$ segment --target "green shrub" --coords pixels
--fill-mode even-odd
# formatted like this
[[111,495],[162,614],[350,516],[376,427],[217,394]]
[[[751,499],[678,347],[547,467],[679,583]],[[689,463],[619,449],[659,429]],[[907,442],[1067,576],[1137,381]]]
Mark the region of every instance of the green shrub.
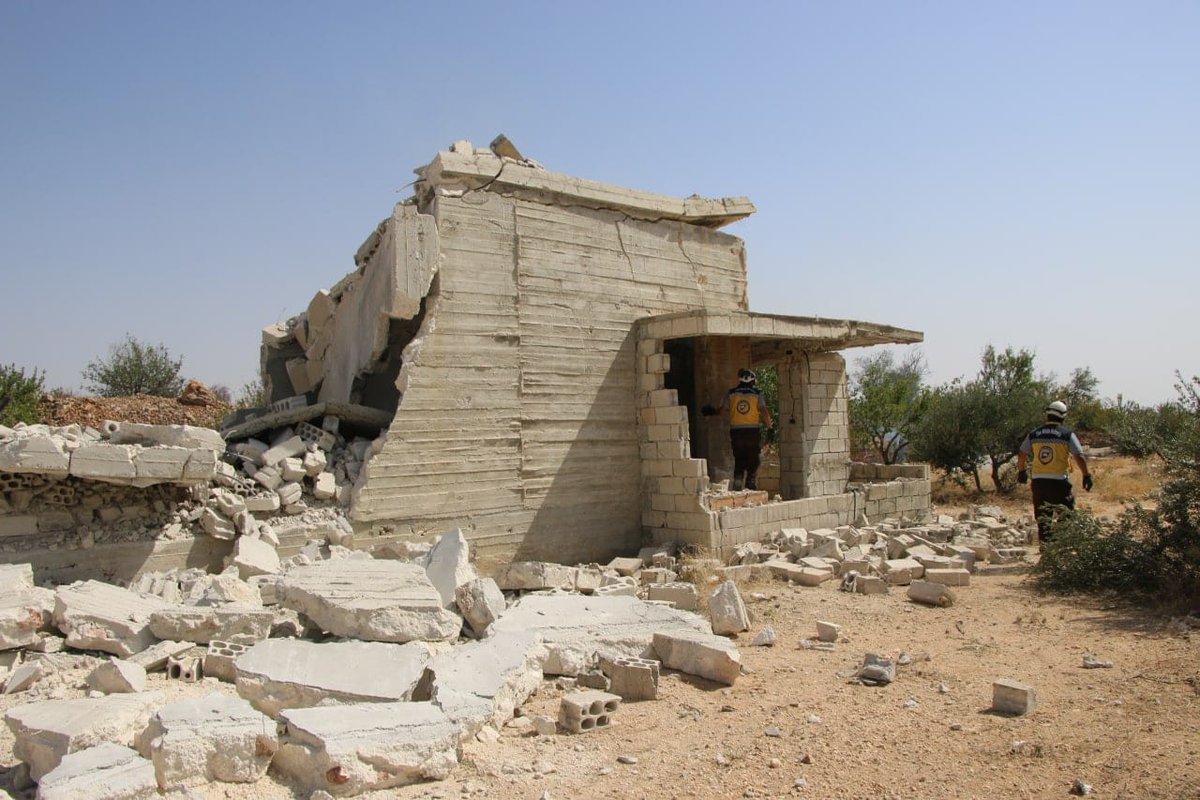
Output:
[[100,395],[109,397],[145,394],[171,397],[179,395],[185,382],[181,376],[182,359],[172,359],[165,346],[144,344],[128,334],[123,342],[110,347],[109,356],[89,363],[82,373],[83,379],[89,383],[89,389]]
[[1144,545],[1133,537],[1127,525],[1105,525],[1088,512],[1064,510],[1054,518],[1051,527],[1052,535],[1043,545],[1038,571],[1044,586],[1061,591],[1087,591],[1120,590],[1150,591],[1158,584],[1156,571]]
[[0,365],[0,425],[11,426],[19,422],[30,424],[38,422],[39,418],[38,405],[44,393],[43,383],[44,375],[35,368],[28,376],[23,368],[19,368],[13,365]]

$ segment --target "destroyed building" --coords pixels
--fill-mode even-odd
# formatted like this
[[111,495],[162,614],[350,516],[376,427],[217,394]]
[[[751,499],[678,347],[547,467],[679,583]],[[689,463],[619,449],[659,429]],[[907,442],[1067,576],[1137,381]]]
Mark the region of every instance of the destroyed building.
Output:
[[[235,442],[300,415],[333,430],[349,425],[372,440],[348,500],[358,545],[461,528],[481,555],[498,559],[603,560],[645,542],[674,542],[725,550],[783,527],[831,527],[852,522],[860,516],[919,515],[930,506],[927,467],[856,465],[850,459],[845,361],[840,351],[867,345],[920,342],[919,332],[866,322],[749,312],[744,242],[718,229],[755,211],[748,198],[668,197],[551,172],[524,158],[501,136],[487,149],[460,140],[417,171],[416,191],[368,236],[354,258],[357,269],[327,290],[318,291],[302,316],[264,329],[261,367],[269,395],[286,416],[243,420],[226,435]],[[775,366],[779,377],[779,476],[770,494],[721,492],[732,469],[727,422],[699,415],[701,405],[718,402],[741,366]]]

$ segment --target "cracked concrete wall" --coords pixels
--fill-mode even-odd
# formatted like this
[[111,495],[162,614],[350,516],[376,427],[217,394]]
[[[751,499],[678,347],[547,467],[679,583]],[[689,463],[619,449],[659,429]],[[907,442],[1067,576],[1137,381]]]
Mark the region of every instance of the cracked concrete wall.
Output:
[[746,309],[744,246],[739,238],[686,222],[635,220],[620,212],[558,203],[525,191],[518,197],[486,189],[439,195],[425,207],[436,219],[440,252],[435,300],[400,372],[404,393],[395,417],[356,494],[352,514],[360,528],[380,534],[435,534],[459,525],[484,556],[552,559],[563,562],[603,559],[639,543],[641,526],[635,321],[643,317],[698,308]]

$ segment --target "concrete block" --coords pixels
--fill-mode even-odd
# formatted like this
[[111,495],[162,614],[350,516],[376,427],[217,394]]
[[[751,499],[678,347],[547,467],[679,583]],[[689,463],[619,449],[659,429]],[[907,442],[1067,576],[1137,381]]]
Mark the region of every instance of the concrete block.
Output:
[[558,724],[570,733],[581,733],[609,726],[621,703],[621,698],[614,694],[596,690],[587,690],[564,695],[561,701]]
[[32,472],[41,474],[47,477],[62,478],[68,475],[70,468],[70,456],[64,448],[64,440],[60,437],[35,435],[12,438],[0,442],[0,471],[12,473]]
[[324,788],[332,794],[347,796],[429,780],[444,780],[456,768],[460,757],[459,729],[441,710],[427,702],[360,704],[335,708],[294,708],[279,713],[283,732],[273,766],[297,785]]
[[629,583],[617,583],[605,584],[594,590],[593,594],[597,596],[621,596],[638,597],[638,586],[630,581]]
[[313,496],[319,500],[329,500],[335,497],[337,489],[336,479],[332,472],[319,472],[315,478],[313,486]]
[[455,591],[455,602],[459,611],[477,636],[483,636],[488,627],[503,613],[506,607],[506,600],[493,578],[476,578],[457,587]]
[[631,657],[620,657],[610,658],[602,655],[599,660],[601,672],[609,679],[609,691],[627,701],[656,700],[660,674],[660,664],[657,660]]
[[725,581],[710,595],[708,603],[713,632],[719,635],[734,634],[748,630],[750,626],[749,618],[743,601],[734,581]]
[[908,594],[909,599],[923,604],[947,607],[952,606],[956,598],[949,588],[942,584],[921,580],[913,582],[909,587]]
[[145,668],[133,662],[111,657],[109,661],[98,666],[86,677],[88,688],[108,694],[141,692],[145,689],[147,673]]
[[741,664],[740,654],[731,641],[723,637],[698,631],[678,631],[667,633],[655,633],[653,637],[653,648],[663,666],[705,678],[728,685],[733,685],[740,674]]
[[419,565],[389,560],[346,558],[294,568],[280,577],[277,586],[278,604],[304,614],[325,631],[341,636],[369,641],[406,642],[415,640],[432,641],[448,641],[457,638],[461,630],[462,618],[443,607],[440,594]]
[[1038,703],[1037,691],[1031,686],[1011,679],[1004,678],[993,681],[993,696],[991,710],[997,713],[1016,715],[1024,715],[1036,710]]
[[218,640],[213,640],[208,643],[208,647],[202,659],[202,672],[205,677],[211,677],[229,683],[236,683],[236,659],[250,648],[250,645],[237,642],[230,642]]
[[286,507],[301,502],[303,497],[303,486],[299,483],[294,481],[290,482],[282,483],[276,488],[276,492],[282,505]]
[[925,580],[929,582],[938,583],[948,586],[968,586],[970,582],[970,574],[969,570],[962,568],[931,569],[926,568],[924,576]]
[[235,638],[256,641],[268,638],[275,618],[274,613],[260,606],[226,604],[219,606],[178,606],[155,611],[150,615],[149,624],[152,632],[158,639],[198,643],[207,643],[213,640],[230,640]]
[[266,467],[272,467],[278,465],[287,458],[302,457],[307,450],[307,445],[300,436],[293,436],[268,449],[262,456],[262,464]]
[[[39,631],[46,626],[52,618],[56,595],[51,590],[24,584],[14,580],[0,589],[0,650],[6,650],[34,645],[39,639]],[[14,566],[29,568],[28,564]]]
[[286,482],[298,482],[302,480],[307,476],[301,459],[296,457],[284,458],[277,467],[280,469],[282,479]]
[[281,473],[276,467],[263,467],[254,472],[252,477],[254,481],[269,491],[275,491],[282,485],[283,481]]
[[866,594],[885,594],[889,592],[889,587],[887,583],[883,578],[876,576],[860,575],[856,582],[855,588],[857,593]]
[[675,608],[693,611],[697,609],[699,594],[695,585],[688,582],[669,582],[671,583],[652,584],[646,587],[647,599],[651,601],[666,602],[673,604]]
[[26,704],[10,709],[5,715],[5,721],[15,738],[12,754],[29,765],[30,778],[38,782],[68,754],[105,742],[132,746],[137,733],[143,729],[154,710],[163,700],[162,692],[143,692],[72,700],[51,700]]
[[183,654],[167,657],[166,672],[168,679],[189,683],[198,682],[202,677],[202,665],[201,658],[190,649]]
[[816,623],[818,640],[824,642],[837,642],[840,634],[841,625],[830,622],[818,620]]
[[264,775],[278,747],[275,724],[243,699],[220,693],[212,693],[204,697],[185,700],[166,705],[153,715],[147,727],[136,739],[137,750],[152,761],[159,788],[165,791],[200,785],[215,781],[245,783],[256,782]]
[[236,527],[233,521],[212,508],[206,508],[201,511],[199,521],[204,531],[213,538],[225,540],[233,540],[237,535]]
[[152,645],[156,640],[149,627],[149,618],[153,612],[167,608],[169,604],[157,598],[145,597],[115,586],[92,580],[59,587],[56,591],[54,622],[61,632],[65,634],[67,647],[83,650],[99,650],[126,658]]
[[193,643],[189,642],[167,641],[160,641],[141,651],[131,656],[126,660],[140,666],[148,672],[165,670],[169,659],[174,656],[178,656],[192,649]]
[[274,717],[281,709],[320,705],[391,702],[410,699],[417,683],[424,673],[429,651],[424,643],[398,644],[354,641],[316,643],[289,639],[268,639],[256,644],[235,660],[237,692],[262,712]]
[[160,796],[152,762],[140,756],[134,749],[117,744],[105,742],[63,756],[58,765],[45,774],[38,783],[36,798],[40,800],[77,800],[82,797],[91,800],[154,800]]
[[81,446],[71,454],[69,474],[77,478],[119,483],[131,483],[138,476],[134,460],[137,447],[126,445],[113,445],[105,443],[95,443]]
[[615,557],[608,563],[607,568],[611,570],[615,570],[618,574],[625,576],[631,576],[641,570],[644,565],[640,558],[630,557]]

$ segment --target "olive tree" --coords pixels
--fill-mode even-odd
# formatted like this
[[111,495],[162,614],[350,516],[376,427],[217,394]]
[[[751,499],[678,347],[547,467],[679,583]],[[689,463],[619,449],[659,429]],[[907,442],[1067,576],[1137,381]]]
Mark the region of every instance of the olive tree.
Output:
[[108,356],[91,361],[81,373],[89,389],[97,394],[110,397],[143,394],[166,396],[177,396],[183,388],[184,380],[181,376],[182,358],[174,359],[163,344],[153,345],[144,343],[127,333],[125,340],[118,344],[110,346]]

